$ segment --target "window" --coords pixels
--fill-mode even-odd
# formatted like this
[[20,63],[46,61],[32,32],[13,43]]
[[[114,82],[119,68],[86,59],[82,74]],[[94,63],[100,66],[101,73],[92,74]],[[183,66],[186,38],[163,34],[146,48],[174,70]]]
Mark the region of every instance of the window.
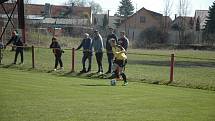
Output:
[[146,20],[145,16],[140,16],[140,23],[145,23],[146,21]]

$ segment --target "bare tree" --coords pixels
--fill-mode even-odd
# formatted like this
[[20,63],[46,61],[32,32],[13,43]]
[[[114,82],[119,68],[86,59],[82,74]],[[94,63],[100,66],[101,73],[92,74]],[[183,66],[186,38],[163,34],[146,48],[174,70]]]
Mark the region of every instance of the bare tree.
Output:
[[93,1],[89,2],[89,4],[92,10],[93,14],[102,13],[102,8],[100,4],[95,2],[96,1]]
[[31,4],[31,0],[24,0],[24,3],[27,4]]
[[78,6],[82,7],[87,6],[87,4],[86,0],[68,0],[68,2],[65,2],[65,5],[70,5],[75,4],[73,5]]
[[188,14],[190,5],[190,0],[179,0],[179,5],[178,12],[179,16],[186,16]]
[[172,11],[173,1],[171,0],[163,0],[164,2],[164,16],[170,16]]
[[[30,4],[31,2],[31,0],[24,0],[25,5],[26,4]],[[8,0],[7,3],[14,3],[18,0]]]
[[102,13],[103,10],[102,9],[101,5],[93,0],[92,1],[82,0],[68,0],[68,2],[63,3],[66,5],[72,5],[75,4],[73,5],[83,7],[90,6],[91,7],[93,14]]
[[172,0],[163,0],[164,2],[164,13],[163,28],[163,32],[168,32],[169,24],[168,18],[171,14],[172,10],[173,2]]
[[17,1],[15,0],[9,0],[5,3],[15,3]]
[[181,44],[185,44],[186,40],[185,36],[186,24],[186,18],[189,11],[190,5],[190,0],[179,0],[178,10],[179,20],[177,24],[178,24],[179,40]]

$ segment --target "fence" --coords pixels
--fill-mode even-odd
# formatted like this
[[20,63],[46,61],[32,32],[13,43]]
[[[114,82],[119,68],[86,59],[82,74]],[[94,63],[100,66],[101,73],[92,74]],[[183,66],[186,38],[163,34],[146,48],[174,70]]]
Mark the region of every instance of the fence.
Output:
[[[172,51],[170,54],[170,51],[152,50],[131,50],[128,54],[128,63],[126,67],[126,74],[128,77],[129,81],[145,82],[149,83],[164,84],[168,84],[178,86],[206,89],[215,90],[215,75],[214,77],[215,69],[215,56],[214,52],[206,51]],[[32,46],[30,47],[25,47],[24,58],[24,65],[12,65],[13,60],[14,56],[14,52],[12,52],[8,49],[1,51],[4,55],[1,67],[6,68],[10,68],[29,69],[38,70],[44,72],[52,72],[54,65],[54,56],[52,52],[49,48],[43,47]],[[82,51],[75,51],[74,48],[66,48],[62,58],[64,65],[64,71],[59,71],[55,72],[65,75],[69,74],[71,72],[76,72],[71,74],[77,76],[79,71],[82,69],[81,59],[82,57]],[[96,62],[95,57],[93,57],[92,70],[92,74],[79,75],[93,78],[94,77],[98,77],[98,75],[93,75],[97,70],[97,66]],[[108,64],[106,55],[104,53],[103,62],[104,70],[107,70]]]

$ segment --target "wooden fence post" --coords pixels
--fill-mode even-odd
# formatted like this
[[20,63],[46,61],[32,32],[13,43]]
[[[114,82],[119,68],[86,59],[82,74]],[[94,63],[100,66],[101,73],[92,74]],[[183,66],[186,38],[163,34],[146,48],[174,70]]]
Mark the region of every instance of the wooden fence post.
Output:
[[2,49],[0,47],[0,66],[2,64],[3,54],[2,53]]
[[174,60],[175,62],[174,57],[175,57],[174,54],[171,54],[171,58],[170,67],[170,79],[168,83],[169,85],[174,79]]
[[32,68],[35,68],[35,55],[34,46],[32,46]]
[[75,70],[75,66],[74,68],[75,64],[75,48],[72,48],[72,61],[71,65],[72,67],[71,72],[74,72]]

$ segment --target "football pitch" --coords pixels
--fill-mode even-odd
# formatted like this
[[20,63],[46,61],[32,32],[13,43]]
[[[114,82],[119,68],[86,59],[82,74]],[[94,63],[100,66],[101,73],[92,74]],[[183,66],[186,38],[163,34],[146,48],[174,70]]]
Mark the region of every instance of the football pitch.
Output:
[[153,85],[134,81],[130,82],[128,86],[121,86],[122,82],[117,82],[117,86],[110,86],[110,80],[102,79],[87,79],[65,76],[58,75],[50,73],[35,72],[31,71],[12,69],[0,68],[0,120],[3,121],[215,121],[215,91],[202,90],[169,86],[161,85]]

